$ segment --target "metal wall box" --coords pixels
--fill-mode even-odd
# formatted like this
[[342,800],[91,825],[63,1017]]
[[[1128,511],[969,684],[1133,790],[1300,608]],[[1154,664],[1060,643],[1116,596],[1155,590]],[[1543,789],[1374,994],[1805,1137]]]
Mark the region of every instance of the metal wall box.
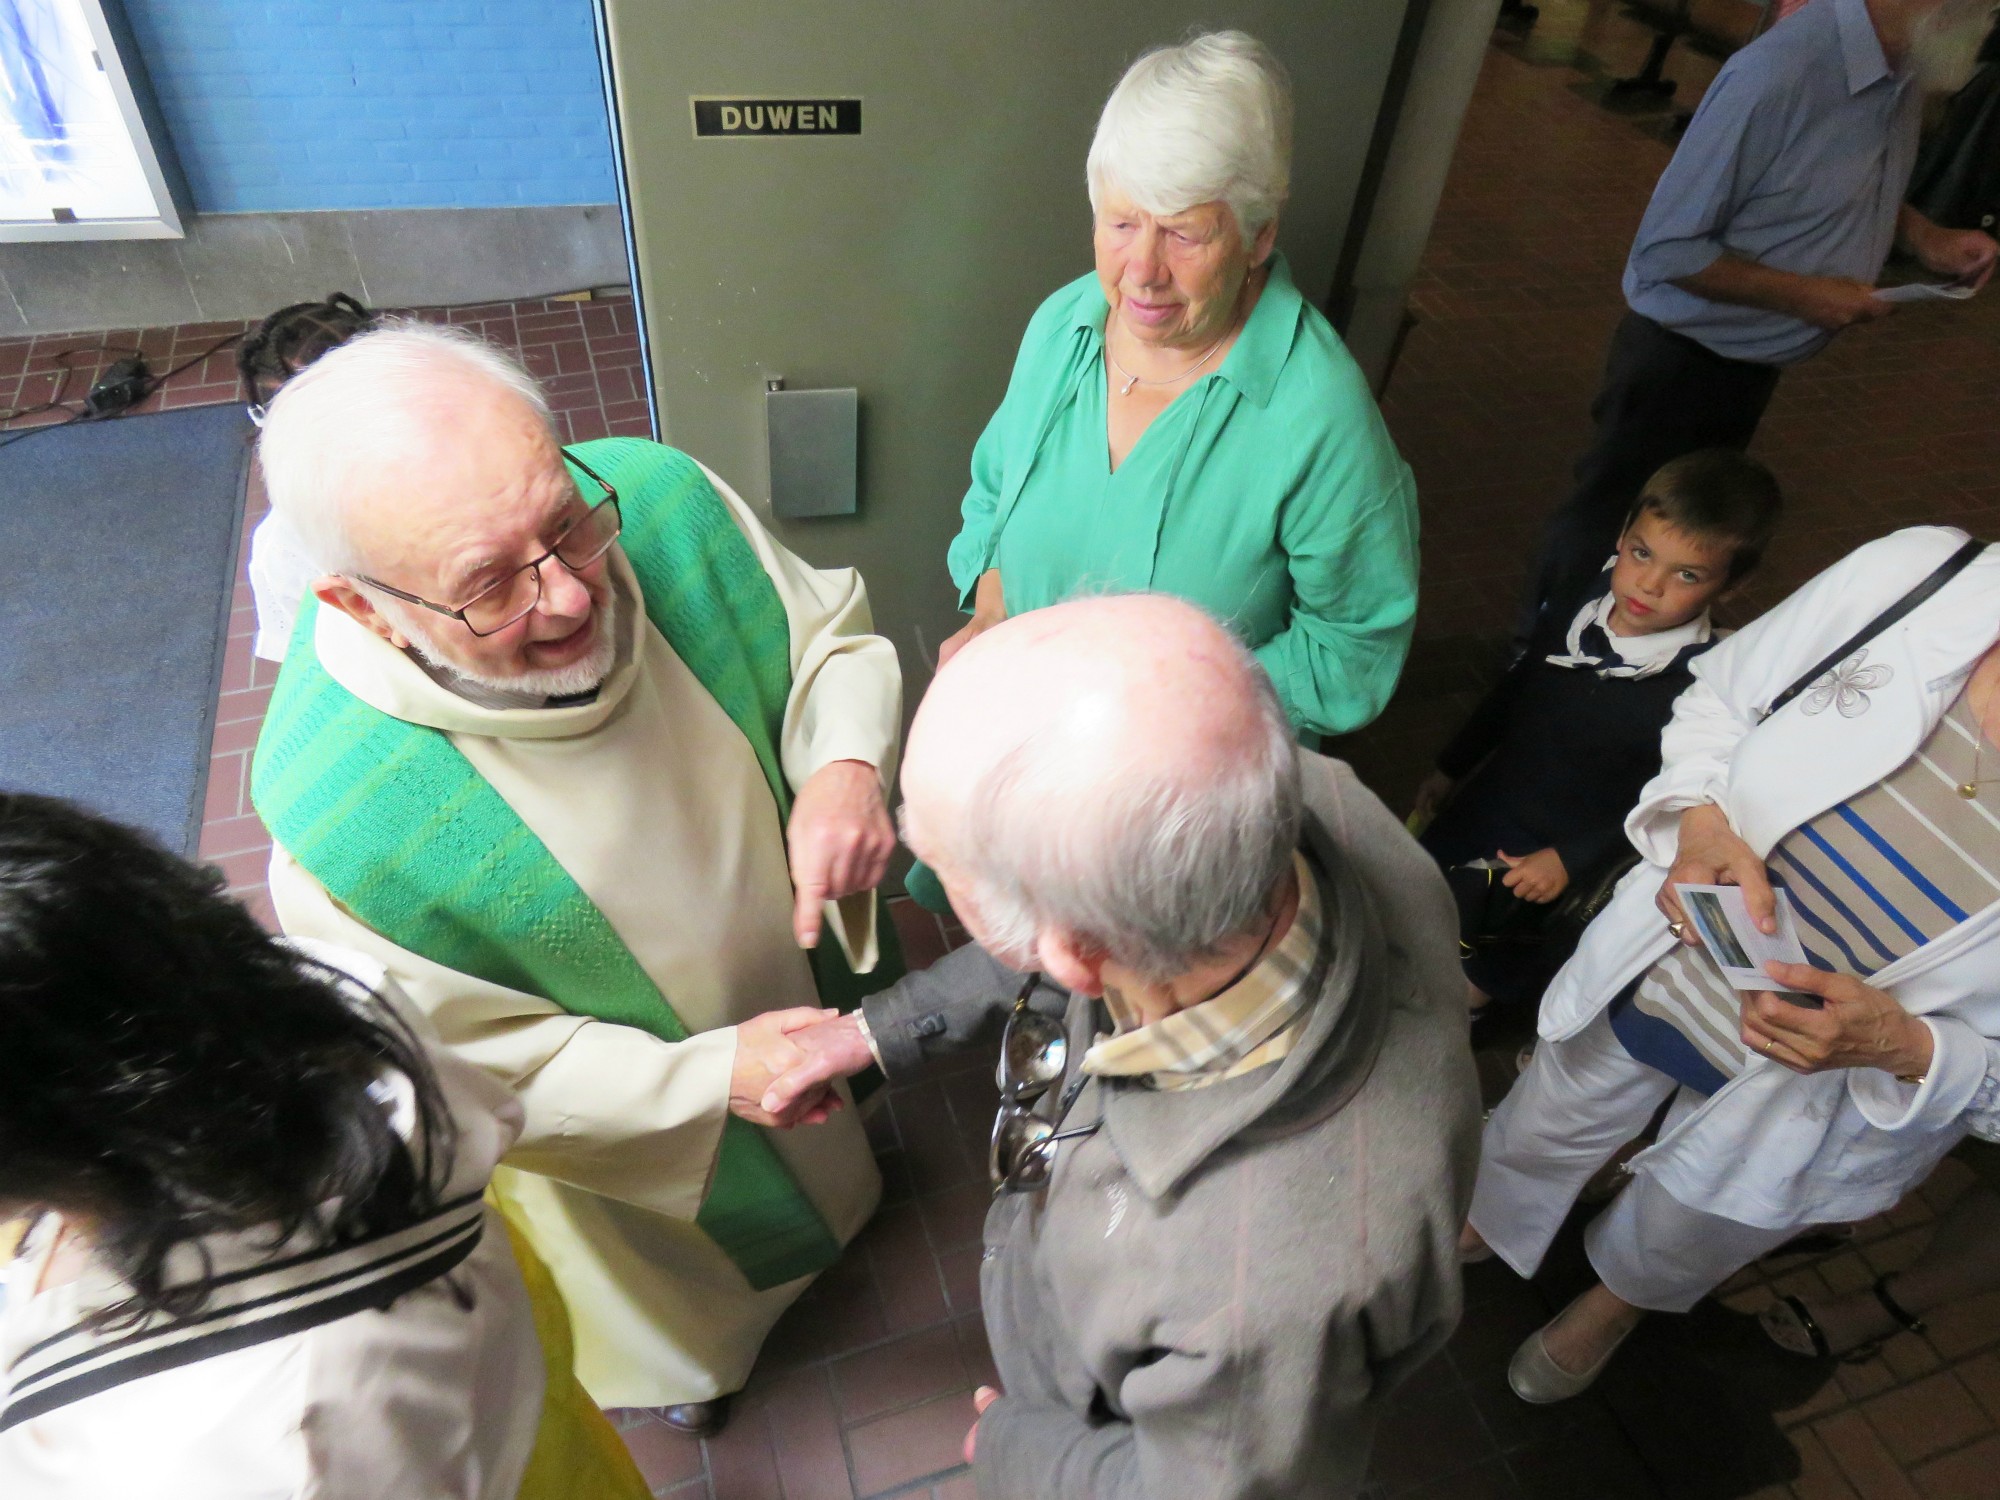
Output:
[[848,388],[809,390],[766,389],[766,407],[771,504],[773,515],[784,520],[855,514],[857,507],[858,438],[858,390]]

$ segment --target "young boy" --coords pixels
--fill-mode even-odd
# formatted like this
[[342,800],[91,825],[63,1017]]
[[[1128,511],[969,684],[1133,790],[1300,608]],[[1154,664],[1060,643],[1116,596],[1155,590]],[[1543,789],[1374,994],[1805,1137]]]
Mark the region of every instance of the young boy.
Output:
[[1459,903],[1468,1003],[1475,1012],[1492,1000],[1534,999],[1567,956],[1568,941],[1542,930],[1549,909],[1574,884],[1596,880],[1628,850],[1622,820],[1660,764],[1660,738],[1675,699],[1690,681],[1689,662],[1714,641],[1709,605],[1754,569],[1779,520],[1780,488],[1767,467],[1732,450],[1712,449],[1674,459],[1648,480],[1628,519],[1612,560],[1581,601],[1547,607],[1528,646],[1444,750],[1417,795],[1417,823],[1436,813],[1420,839],[1446,872]]

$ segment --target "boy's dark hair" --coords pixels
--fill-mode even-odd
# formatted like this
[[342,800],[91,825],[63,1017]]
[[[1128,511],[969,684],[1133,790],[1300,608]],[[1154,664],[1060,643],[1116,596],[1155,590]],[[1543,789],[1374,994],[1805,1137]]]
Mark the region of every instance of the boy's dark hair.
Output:
[[[103,1317],[114,1324],[156,1311],[187,1315],[205,1303],[210,1285],[168,1275],[174,1249],[214,1232],[269,1228],[274,1246],[300,1234],[315,1245],[337,1245],[406,1226],[436,1212],[454,1146],[455,1128],[421,1046],[390,1010],[369,1003],[356,982],[273,938],[239,905],[220,894],[220,872],[194,867],[139,833],[53,798],[0,792],[0,1203],[90,1216],[93,1247],[133,1292]],[[375,1093],[376,1080],[399,1073],[411,1084],[416,1125],[406,1143]]]
[[1643,512],[1652,512],[1676,528],[1705,539],[1726,540],[1733,546],[1726,581],[1733,583],[1748,575],[1759,563],[1781,517],[1782,497],[1778,481],[1767,466],[1736,450],[1712,447],[1668,461],[1647,481],[1625,522],[1628,528]]

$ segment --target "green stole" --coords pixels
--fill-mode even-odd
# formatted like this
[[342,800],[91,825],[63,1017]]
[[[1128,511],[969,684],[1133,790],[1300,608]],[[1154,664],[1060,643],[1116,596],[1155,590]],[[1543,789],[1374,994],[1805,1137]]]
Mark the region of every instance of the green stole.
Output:
[[[383,937],[439,965],[549,1000],[568,1012],[643,1030],[672,1043],[686,1039],[688,1028],[587,895],[442,731],[397,719],[361,701],[326,673],[313,646],[317,602],[307,596],[254,754],[252,801],[279,843],[342,904]],[[782,603],[761,563],[696,462],[676,451],[641,439],[611,438],[578,445],[575,453],[617,490],[623,519],[622,543],[642,589],[648,618],[744,735],[759,760],[783,823],[791,805],[777,750],[791,679],[789,625]],[[823,1269],[837,1259],[841,1245],[761,1130],[732,1115],[726,1121],[711,1183],[696,1221],[759,1291]],[[864,990],[829,933],[811,954],[822,1002],[852,1009]],[[877,990],[902,974],[893,929],[884,912],[877,917],[882,959],[867,988]]]

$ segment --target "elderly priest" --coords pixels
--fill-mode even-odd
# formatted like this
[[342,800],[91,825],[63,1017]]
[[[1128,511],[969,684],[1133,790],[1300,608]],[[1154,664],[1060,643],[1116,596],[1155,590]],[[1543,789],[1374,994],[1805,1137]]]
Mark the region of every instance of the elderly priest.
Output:
[[858,972],[894,979],[872,893],[895,841],[883,802],[900,724],[900,671],[853,571],[815,571],[776,543],[724,483],[681,452],[633,438],[558,447],[540,389],[507,356],[452,329],[398,323],[353,339],[294,378],[271,404],[259,448],[272,504],[315,565],[256,753],[252,796],[275,838],[270,889],[285,930],[362,949],[380,959],[460,1054],[508,1081],[526,1105],[527,1129],[495,1184],[553,1271],[574,1316],[578,1375],[600,1405],[661,1407],[682,1431],[715,1431],[774,1321],[868,1218],[881,1186],[860,1127],[837,1093],[806,1103],[813,1128],[774,1134],[757,1101],[798,1053],[786,1034],[856,995]]

